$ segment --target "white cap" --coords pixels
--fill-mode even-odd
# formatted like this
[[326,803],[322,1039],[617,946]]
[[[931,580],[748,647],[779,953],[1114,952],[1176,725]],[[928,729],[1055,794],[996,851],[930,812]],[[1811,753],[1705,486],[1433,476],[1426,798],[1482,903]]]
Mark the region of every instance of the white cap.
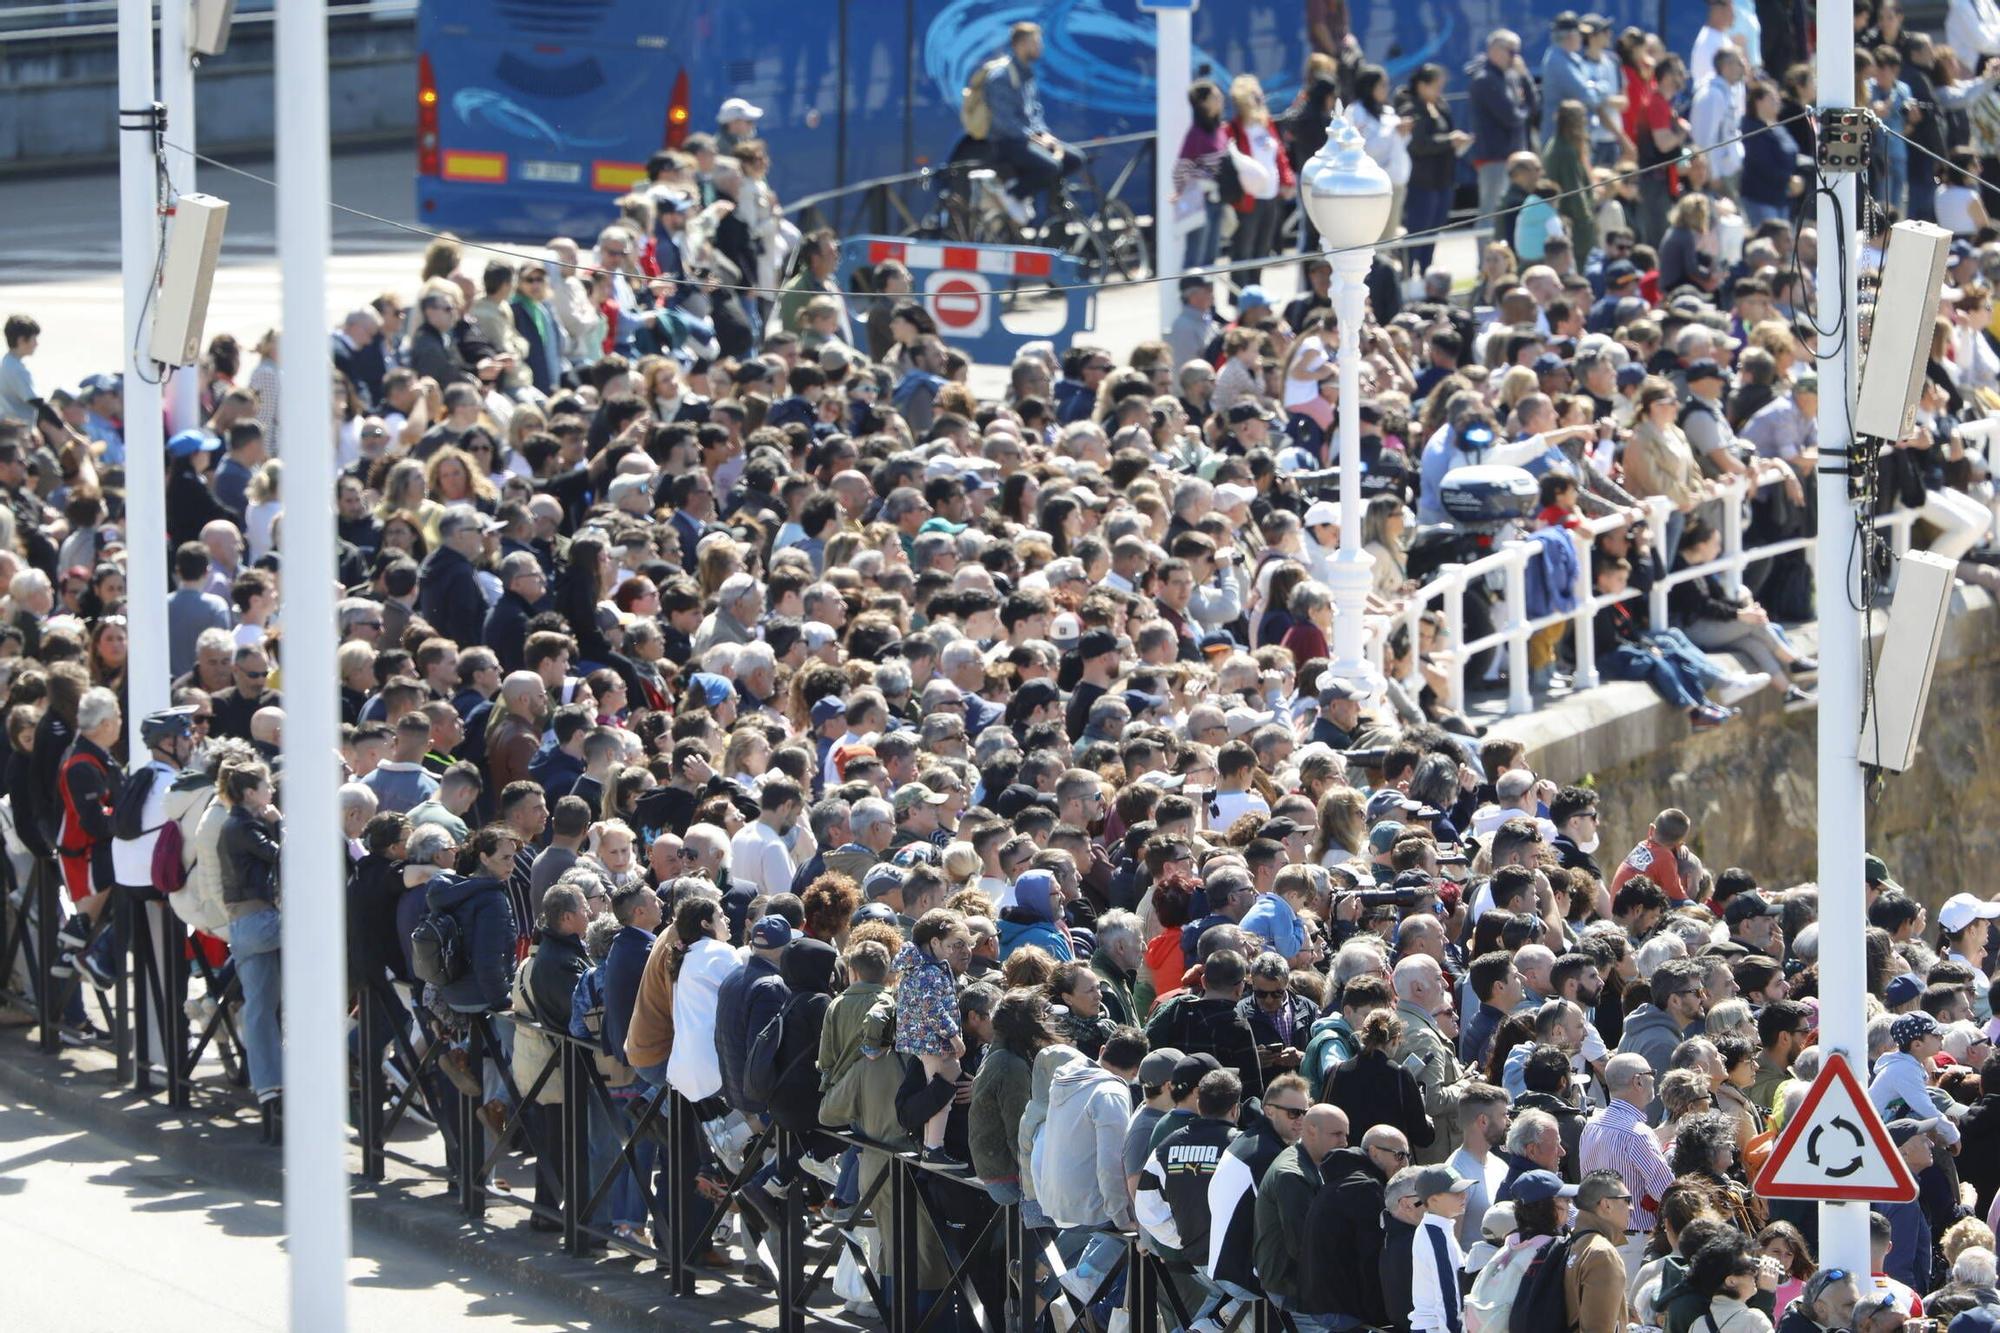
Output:
[[1229,508],[1239,504],[1247,506],[1256,499],[1257,493],[1254,487],[1232,483],[1225,483],[1214,487],[1216,508]]
[[760,120],[765,112],[742,97],[732,97],[722,103],[717,113],[717,124],[723,124],[736,119]]
[[1067,645],[1073,646],[1081,636],[1082,629],[1079,617],[1072,612],[1060,612],[1052,618],[1049,634],[1051,642],[1060,647]]
[[1308,506],[1303,518],[1304,526],[1311,527],[1325,525],[1337,525],[1339,521],[1339,510],[1333,502],[1322,499],[1315,501]]
[[807,620],[801,627],[801,637],[809,651],[816,651],[837,640],[837,634],[831,627],[821,622]]
[[1963,930],[1975,920],[2000,918],[2000,902],[1984,901],[1969,893],[1958,893],[1949,898],[1940,909],[1937,918],[1941,927],[1948,932],[1956,933]]

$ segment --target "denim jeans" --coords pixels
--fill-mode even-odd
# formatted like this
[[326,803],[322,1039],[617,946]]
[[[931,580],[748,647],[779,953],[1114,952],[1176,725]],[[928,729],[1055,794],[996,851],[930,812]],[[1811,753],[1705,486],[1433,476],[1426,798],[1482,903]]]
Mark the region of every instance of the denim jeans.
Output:
[[[1407,231],[1413,235],[1440,227],[1448,220],[1452,191],[1448,189],[1411,188],[1404,198],[1403,223]],[[1407,271],[1414,276],[1420,276],[1431,265],[1435,248],[1434,239],[1419,243],[1413,243],[1407,252],[1409,266]]]
[[[1267,1299],[1274,1308],[1288,1313],[1293,1326],[1301,1333],[1337,1333],[1341,1326],[1342,1316],[1306,1313],[1293,1309],[1283,1296],[1268,1293]],[[1350,1328],[1359,1326],[1357,1321],[1346,1317],[1345,1326]]]
[[241,983],[243,1002],[241,1025],[251,1084],[260,1100],[280,1091],[283,1080],[283,1050],[280,1002],[282,987],[281,951],[282,917],[277,908],[268,907],[231,922],[230,947]]
[[1204,223],[1187,234],[1184,244],[1184,269],[1209,266],[1215,263],[1219,251],[1222,227],[1227,206],[1216,200],[1204,200]]

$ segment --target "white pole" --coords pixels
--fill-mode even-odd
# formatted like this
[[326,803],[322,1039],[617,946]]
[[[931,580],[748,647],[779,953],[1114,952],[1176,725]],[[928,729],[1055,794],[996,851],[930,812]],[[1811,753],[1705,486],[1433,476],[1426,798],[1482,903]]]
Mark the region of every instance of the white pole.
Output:
[[1366,301],[1365,279],[1374,261],[1373,247],[1341,249],[1330,256],[1339,337],[1337,355],[1339,391],[1338,430],[1340,486],[1340,547],[1332,570],[1331,587],[1335,604],[1332,676],[1378,693],[1383,683],[1364,654],[1366,601],[1372,582],[1372,557],[1362,546],[1359,355]]
[[[1818,737],[1818,874],[1821,927],[1819,957],[1822,976],[1855,978],[1864,975],[1864,863],[1866,844],[1864,785],[1857,753],[1862,704],[1860,619],[1852,600],[1856,575],[1854,511],[1840,451],[1853,444],[1847,422],[1856,327],[1855,265],[1857,258],[1856,177],[1847,173],[1831,179],[1848,240],[1842,255],[1834,201],[1822,196],[1817,203],[1818,256],[1815,291],[1821,327],[1833,325],[1836,311],[1847,332],[1841,338],[1820,340],[1818,422],[1821,463],[1816,480],[1819,514],[1816,578],[1820,650]],[[1816,71],[1819,108],[1851,106],[1854,92],[1852,1],[1819,0]],[[1846,1053],[1860,1078],[1867,1078],[1864,987],[1838,984],[1823,991],[1820,1002],[1820,1046]],[[1866,1204],[1820,1204],[1821,1264],[1859,1273],[1870,1272],[1869,1213]],[[1839,353],[1827,355],[1838,340]]]
[[[1184,268],[1184,236],[1173,226],[1172,171],[1181,144],[1191,124],[1192,110],[1185,95],[1192,80],[1191,14],[1195,6],[1192,0],[1181,8],[1162,7],[1156,11],[1157,45],[1155,179],[1155,274],[1176,275]],[[1162,327],[1170,326],[1179,313],[1178,283],[1156,283],[1161,309]]]
[[[134,719],[168,706],[169,690],[165,596],[169,589],[164,501],[164,443],[159,372],[147,354],[151,319],[149,302],[160,245],[160,223],[153,135],[141,119],[155,101],[150,0],[120,0],[118,49],[120,122],[131,127],[120,133],[120,208],[124,314],[123,389],[127,509],[129,666],[127,708]],[[142,764],[148,759],[142,747],[134,745],[133,763]]]
[[346,1134],[344,847],[337,825],[338,686],[335,677],[334,517],[319,491],[334,474],[331,378],[325,326],[330,193],[325,0],[285,0],[276,19],[278,231],[283,290],[281,325],[288,353],[279,366],[289,493],[300,501],[283,513],[281,540],[285,577],[285,801],[289,815],[283,853],[283,1000],[287,1041],[284,1112],[285,1214],[290,1264],[290,1329],[295,1333],[333,1333],[346,1327],[345,1282],[350,1243]]
[[[167,111],[168,140],[171,146],[166,149],[167,174],[177,195],[196,190],[196,174],[192,150],[195,145],[195,111],[193,55],[190,42],[191,0],[161,0],[159,26],[160,72],[160,99]],[[167,388],[167,415],[170,429],[175,431],[200,426],[199,377],[195,367],[184,367],[174,371]]]

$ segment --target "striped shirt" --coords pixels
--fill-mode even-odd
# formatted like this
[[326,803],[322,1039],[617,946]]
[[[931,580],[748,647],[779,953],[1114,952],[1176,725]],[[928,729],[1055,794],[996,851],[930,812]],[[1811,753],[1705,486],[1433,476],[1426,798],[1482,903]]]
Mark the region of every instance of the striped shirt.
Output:
[[1619,1098],[1589,1118],[1582,1131],[1579,1145],[1580,1171],[1585,1174],[1602,1168],[1616,1171],[1626,1185],[1633,1199],[1630,1229],[1636,1231],[1651,1230],[1659,1202],[1674,1176],[1664,1153],[1646,1121],[1643,1109]]

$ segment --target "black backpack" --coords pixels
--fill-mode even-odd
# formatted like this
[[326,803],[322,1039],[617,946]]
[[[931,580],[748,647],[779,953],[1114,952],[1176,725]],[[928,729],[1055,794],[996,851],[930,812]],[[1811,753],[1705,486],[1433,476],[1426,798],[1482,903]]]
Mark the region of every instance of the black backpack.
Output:
[[783,1008],[768,1021],[753,1038],[747,1052],[742,1077],[742,1091],[750,1100],[762,1104],[768,1104],[782,1074],[779,1057],[783,1046],[786,1020],[793,1001],[789,999]]
[[114,837],[130,842],[151,831],[144,826],[143,817],[145,806],[158,775],[156,767],[149,763],[127,775],[114,802],[113,813]]
[[1508,1333],[1563,1333],[1572,1325],[1568,1316],[1565,1279],[1573,1236],[1554,1238],[1537,1252],[1523,1276],[1509,1314]]
[[410,933],[412,971],[419,980],[441,988],[463,978],[469,970],[463,930],[456,918],[449,911],[427,911]]

